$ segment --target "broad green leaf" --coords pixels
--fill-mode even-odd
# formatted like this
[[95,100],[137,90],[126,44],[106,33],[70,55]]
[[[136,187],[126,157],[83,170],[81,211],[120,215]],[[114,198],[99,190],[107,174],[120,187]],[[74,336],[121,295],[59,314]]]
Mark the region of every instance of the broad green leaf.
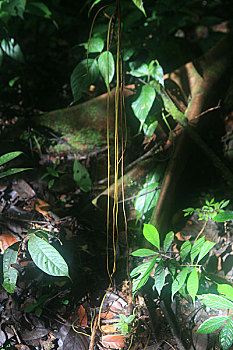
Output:
[[213,219],[213,221],[220,222],[228,221],[229,220],[233,220],[233,211],[227,210],[225,211],[220,213],[216,215]]
[[233,308],[233,302],[221,296],[214,294],[205,294],[198,297],[200,298],[205,305],[211,307],[211,308],[224,309],[228,309]]
[[18,16],[22,19],[24,19],[23,15],[25,10],[26,2],[26,0],[12,0],[10,1],[1,1],[1,7],[0,11],[5,11],[10,16]]
[[163,86],[164,86],[164,78],[163,80],[164,73],[162,67],[159,65],[157,60],[155,60],[151,62],[149,66],[149,75]]
[[140,130],[141,129],[152,106],[155,99],[156,95],[155,89],[149,85],[143,85],[139,97],[132,104],[132,108],[136,117],[138,118],[141,124]]
[[147,183],[145,184],[143,189],[138,192],[137,197],[134,204],[137,215],[137,218],[140,218],[153,208],[156,206],[159,196],[160,190],[157,188],[159,184],[158,182],[154,182],[152,183]]
[[126,336],[128,332],[129,328],[128,324],[126,323],[122,323],[121,326],[121,331],[124,337],[125,336]]
[[231,285],[227,284],[218,284],[217,289],[219,293],[219,294],[223,294],[226,298],[232,301],[233,301],[233,287]]
[[193,301],[194,306],[195,304],[195,299],[199,286],[199,281],[198,272],[196,268],[194,268],[190,274],[187,280],[187,290]]
[[98,63],[100,72],[103,77],[108,90],[110,93],[110,89],[109,85],[111,82],[114,76],[115,72],[115,65],[113,56],[111,52],[109,51],[110,52],[105,51],[99,56]]
[[102,51],[104,47],[104,43],[103,39],[96,37],[98,38],[91,38],[89,43],[89,47],[88,48],[88,43],[83,44],[86,50],[88,49],[88,52],[91,53],[98,53],[102,52]]
[[143,131],[145,135],[146,136],[150,138],[151,138],[155,131],[158,125],[158,121],[156,121],[152,122],[148,127],[147,122],[147,121],[146,119],[146,123],[143,124]]
[[144,224],[143,230],[143,234],[146,239],[159,250],[160,250],[160,239],[159,234],[157,230],[153,225],[149,224]]
[[146,14],[143,6],[143,1],[141,0],[132,0],[133,2],[138,8],[145,16],[146,18]]
[[0,178],[1,178],[15,174],[23,171],[30,170],[32,169],[30,168],[13,168],[6,171],[2,172],[0,172]]
[[221,331],[219,336],[219,340],[223,350],[226,350],[230,348],[233,343],[233,323],[232,316],[229,321],[227,323],[223,328]]
[[161,294],[161,291],[164,285],[165,281],[165,268],[162,263],[159,263],[156,268],[155,270],[154,277],[154,282],[153,289],[156,289],[159,295]]
[[191,242],[188,240],[182,244],[180,250],[180,255],[182,262],[185,260],[189,253],[191,249]]
[[172,301],[174,296],[178,291],[179,291],[184,284],[188,273],[189,271],[189,267],[187,267],[182,270],[181,271],[176,277],[172,284]]
[[48,274],[54,276],[66,276],[70,279],[69,274],[68,267],[65,261],[58,251],[46,241],[34,235],[29,238],[28,243],[28,250],[34,263],[43,271]]
[[7,55],[13,59],[19,62],[24,63],[24,57],[20,47],[19,44],[15,43],[15,40],[12,38],[8,40],[4,39],[1,42],[1,47],[2,49],[5,53]]
[[125,322],[128,323],[128,324],[133,322],[135,318],[135,315],[133,314],[131,315],[130,315],[127,317]]
[[6,163],[17,157],[23,153],[19,151],[15,151],[17,152],[12,152],[4,154],[5,155],[0,156],[0,166],[1,166]]
[[132,56],[135,52],[135,49],[133,48],[124,48],[123,53],[123,61],[128,61]]
[[16,263],[17,261],[18,253],[19,243],[15,243],[7,248],[4,253],[3,256],[3,284],[2,284],[6,291],[10,293],[14,293],[15,291],[15,287],[18,275],[18,274],[17,270],[13,267],[11,265]]
[[141,257],[145,257],[154,255],[158,255],[158,253],[150,249],[139,249],[131,253],[132,256]]
[[205,241],[201,248],[200,252],[198,256],[197,263],[202,260],[202,257],[203,259],[205,255],[208,254],[211,249],[216,243],[209,241]]
[[81,163],[76,160],[78,159],[75,159],[73,166],[73,176],[74,180],[82,191],[87,192],[91,190],[92,186],[92,184],[89,173],[88,172],[81,164]]
[[[143,286],[145,285],[149,278],[155,264],[156,260],[156,258],[154,258],[140,265],[139,267],[138,265],[137,274],[139,274],[139,276],[135,279],[133,279],[132,284],[132,290],[133,294]],[[137,269],[135,269],[131,272],[131,276],[132,278],[135,274],[135,270]]]
[[212,317],[208,319],[200,325],[197,331],[197,333],[202,334],[208,334],[213,332],[223,325],[229,318],[228,316],[215,316],[217,317]]
[[3,52],[0,46],[0,67],[1,67],[3,59]]
[[89,86],[95,82],[99,74],[99,69],[97,61],[94,59],[88,59],[88,72],[87,69],[87,60],[85,59],[78,64],[73,71],[71,75],[71,85],[72,93],[74,98],[74,102],[78,101],[82,96],[82,93],[84,90],[89,88]]
[[166,253],[173,241],[174,237],[174,232],[170,231],[172,232],[167,233],[165,237],[165,239],[163,245],[164,253]]
[[148,65],[145,63],[142,64],[142,65],[134,69],[130,70],[130,72],[129,72],[132,76],[137,77],[147,76],[149,72],[148,69]]
[[191,262],[193,263],[194,260],[200,252],[201,248],[205,241],[205,236],[204,236],[200,238],[193,244],[193,245],[191,249],[190,258],[191,256]]

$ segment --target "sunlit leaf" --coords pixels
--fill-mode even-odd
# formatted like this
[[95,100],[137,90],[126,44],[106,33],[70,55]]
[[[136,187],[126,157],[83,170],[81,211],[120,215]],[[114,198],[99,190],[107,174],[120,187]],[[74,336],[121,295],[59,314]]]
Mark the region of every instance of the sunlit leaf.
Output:
[[231,285],[227,284],[219,284],[217,285],[217,289],[219,293],[219,294],[223,294],[226,298],[232,301],[233,301],[233,287]]
[[32,169],[30,168],[13,168],[6,171],[2,172],[0,172],[0,178],[1,178],[15,174],[23,171],[30,170]]
[[34,263],[43,271],[48,274],[54,276],[66,276],[70,279],[69,274],[68,267],[65,261],[58,251],[46,241],[34,235],[29,238],[28,243],[28,250]]
[[159,183],[157,182],[154,182],[150,183],[145,183],[143,189],[139,191],[137,197],[135,201],[135,208],[137,215],[138,218],[140,218],[144,215],[150,210],[156,206],[159,196],[160,191],[158,188]]
[[204,236],[200,238],[193,244],[193,245],[191,249],[190,258],[191,256],[191,262],[193,263],[194,260],[200,252],[203,245],[205,241],[205,236]]
[[139,96],[132,104],[132,108],[136,117],[137,117],[141,124],[141,125],[140,129],[142,127],[151,108],[155,99],[156,95],[155,89],[149,85],[143,85]]
[[230,348],[233,343],[233,321],[232,316],[229,321],[227,323],[223,328],[220,333],[219,338],[219,340],[223,350],[226,350]]
[[137,77],[147,76],[148,74],[148,65],[145,63],[144,63],[138,67],[133,69],[129,72],[132,76]]
[[173,241],[174,237],[174,232],[170,231],[172,232],[167,233],[165,237],[163,245],[164,252],[165,254],[171,245]]
[[233,220],[233,211],[227,210],[225,211],[220,213],[216,215],[213,219],[213,221],[218,222],[225,222],[223,221]]
[[74,102],[78,101],[82,96],[82,92],[87,89],[89,88],[89,86],[95,82],[99,74],[99,69],[97,61],[93,59],[88,59],[88,72],[87,69],[87,60],[85,59],[78,64],[73,71],[71,75],[71,85],[72,93],[74,98]]
[[152,258],[152,259],[140,265],[131,272],[130,276],[133,277],[137,276],[139,273],[139,276],[132,281],[132,290],[133,294],[143,286],[145,285],[149,278],[152,271],[157,258]]
[[12,38],[8,40],[4,39],[1,42],[1,47],[2,49],[5,53],[7,55],[13,59],[19,62],[23,63],[24,61],[24,57],[20,47],[18,43],[17,44],[13,38]]
[[191,242],[188,240],[182,244],[180,250],[180,255],[182,262],[185,260],[189,253],[191,249]]
[[110,93],[110,89],[109,85],[111,82],[114,76],[115,72],[115,65],[113,56],[111,52],[109,51],[110,52],[105,51],[99,56],[98,63],[100,72],[103,77],[108,90]]
[[145,16],[146,18],[146,13],[143,6],[143,1],[141,0],[132,0],[133,2],[138,8]]
[[14,152],[12,152],[4,154],[5,155],[0,156],[0,166],[8,162],[22,154],[22,152],[18,151]]
[[93,38],[95,37],[91,38],[89,43],[89,47],[88,47],[88,43],[85,43],[84,46],[86,50],[88,49],[88,52],[91,53],[95,53],[100,52],[98,53],[102,52],[102,51],[104,47],[104,43],[103,39],[96,37],[98,38]]
[[146,239],[159,250],[160,250],[160,239],[159,234],[157,230],[153,225],[149,224],[144,224],[143,230],[143,234]]
[[195,304],[195,299],[199,286],[199,281],[198,272],[196,268],[194,268],[190,274],[187,280],[187,290],[193,301],[193,304]]
[[223,325],[229,318],[228,316],[215,316],[217,317],[212,317],[208,319],[200,325],[197,331],[197,333],[202,334],[208,334],[213,332]]
[[145,257],[154,255],[158,255],[158,253],[150,249],[139,249],[131,253],[132,256],[141,257]]
[[154,282],[153,289],[156,289],[159,295],[161,294],[161,291],[164,285],[165,281],[165,269],[162,263],[159,263],[156,268],[155,270],[154,277]]
[[176,277],[172,284],[172,301],[176,292],[178,292],[184,284],[188,273],[189,271],[189,267],[187,267],[180,271],[180,272]]
[[209,241],[205,241],[202,246],[200,252],[198,256],[197,263],[200,261],[201,261],[202,257],[203,259],[205,255],[208,254],[211,249],[216,243]]
[[232,309],[233,307],[233,302],[221,296],[214,294],[203,294],[205,295],[198,296],[206,306],[213,308],[222,309]]
[[15,243],[6,249],[3,255],[3,284],[2,284],[6,291],[10,293],[14,293],[15,291],[15,287],[17,280],[18,274],[17,270],[13,267],[11,265],[16,263],[17,261],[18,253],[19,243]]
[[159,64],[157,60],[154,60],[150,63],[149,68],[149,73],[150,77],[157,81],[158,82],[162,85],[164,86],[164,78],[163,80],[164,73],[162,68]]

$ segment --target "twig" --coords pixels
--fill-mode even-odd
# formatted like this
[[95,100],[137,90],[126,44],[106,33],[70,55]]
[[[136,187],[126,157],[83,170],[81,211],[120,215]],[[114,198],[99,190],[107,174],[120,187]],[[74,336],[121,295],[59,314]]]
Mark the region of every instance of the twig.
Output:
[[91,338],[89,348],[89,350],[93,350],[94,348],[95,342],[95,338],[97,327],[98,316],[96,316],[95,319],[93,326],[92,332],[91,334]]

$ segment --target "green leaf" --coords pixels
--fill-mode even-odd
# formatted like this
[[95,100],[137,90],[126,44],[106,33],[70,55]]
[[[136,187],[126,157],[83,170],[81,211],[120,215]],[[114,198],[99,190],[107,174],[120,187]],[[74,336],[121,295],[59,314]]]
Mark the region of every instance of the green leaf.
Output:
[[88,172],[81,164],[81,163],[76,160],[78,159],[75,159],[73,166],[73,178],[74,180],[82,191],[87,192],[91,190],[92,186],[92,184],[89,173]]
[[52,13],[47,6],[42,2],[39,1],[35,2],[28,2],[27,7],[27,12],[29,12],[35,15],[46,18],[50,19],[52,14]]
[[108,90],[110,93],[110,89],[109,85],[111,82],[114,76],[115,72],[115,65],[113,56],[111,52],[109,51],[110,52],[105,51],[99,56],[98,63],[100,72],[103,77]]
[[154,280],[153,291],[155,288],[160,296],[161,292],[161,291],[165,283],[165,269],[162,262],[158,264],[155,270],[154,276]]
[[188,240],[182,244],[180,250],[180,255],[182,262],[185,260],[189,253],[191,249],[191,242]]
[[135,315],[133,314],[131,315],[130,315],[127,317],[125,322],[129,324],[133,322],[135,318]]
[[172,301],[174,296],[178,291],[179,291],[184,284],[188,273],[189,271],[189,267],[187,267],[182,270],[181,271],[176,277],[172,284]]
[[233,308],[233,302],[221,296],[214,294],[203,294],[205,295],[198,296],[206,306],[213,308],[222,309],[228,309]]
[[146,239],[159,250],[160,250],[160,239],[159,234],[157,230],[153,225],[149,224],[144,224],[143,230],[143,234]]
[[196,268],[194,268],[190,274],[187,280],[187,290],[193,301],[194,306],[195,304],[195,299],[199,286],[199,281],[198,272]]
[[55,180],[56,179],[51,179],[50,181],[49,179],[48,185],[48,189],[51,189],[54,184]]
[[0,157],[0,166],[1,166],[6,163],[17,157],[23,153],[19,151],[15,151],[17,152],[13,152],[7,153],[5,154]]
[[1,1],[1,7],[0,11],[4,11],[7,12],[8,16],[18,16],[22,19],[24,19],[23,16],[25,10],[26,0],[12,0],[10,1]]
[[211,249],[216,243],[209,241],[205,241],[201,248],[200,252],[198,256],[197,263],[203,259],[206,254],[208,254]]
[[18,274],[17,270],[13,267],[11,265],[16,263],[17,261],[18,253],[19,243],[15,243],[7,248],[4,253],[3,256],[3,284],[2,284],[6,291],[10,293],[14,293],[15,291],[15,287],[17,280]]
[[89,49],[88,47],[88,43],[85,43],[83,44],[86,50],[88,49],[88,52],[91,53],[98,53],[102,52],[102,51],[104,47],[104,43],[103,39],[96,37],[98,38],[91,38],[89,44]]
[[88,59],[88,72],[87,69],[87,60],[82,61],[76,66],[71,75],[71,85],[72,93],[74,98],[74,102],[78,101],[82,97],[82,93],[84,90],[89,88],[89,86],[95,82],[99,74],[99,69],[97,61],[94,59]]
[[215,316],[217,317],[212,317],[203,322],[199,327],[197,331],[197,333],[202,334],[208,334],[213,332],[223,325],[229,318],[228,316]]
[[149,66],[145,63],[142,64],[142,65],[135,69],[130,70],[130,72],[129,72],[132,76],[137,77],[147,76],[149,72],[148,67]]
[[145,257],[154,255],[158,255],[158,253],[150,249],[139,249],[131,253],[132,256],[141,257]]
[[166,253],[173,241],[174,237],[174,232],[170,231],[172,232],[167,233],[167,236],[166,234],[165,239],[163,245],[164,253]]
[[128,332],[129,328],[129,327],[127,323],[122,323],[121,327],[121,331],[124,337],[125,336],[126,336]]
[[190,255],[191,259],[192,264],[194,260],[200,252],[201,250],[201,248],[205,241],[205,236],[202,237],[195,242],[192,247]]
[[141,125],[140,129],[142,127],[151,108],[155,99],[156,95],[155,89],[149,85],[146,85],[142,86],[141,92],[138,98],[132,104],[132,108],[136,117],[138,118],[141,124]]
[[233,301],[233,287],[231,285],[227,284],[218,284],[217,289],[219,293],[219,294],[223,294],[226,298],[232,301]]
[[123,61],[128,61],[132,56],[135,52],[135,49],[133,48],[124,48],[123,53]]
[[213,221],[220,222],[226,222],[224,221],[232,220],[233,218],[233,211],[227,210],[225,211],[224,211],[216,215],[213,219]]
[[139,277],[138,277],[132,281],[132,290],[133,294],[143,286],[145,285],[149,278],[155,264],[157,258],[154,258],[142,264],[132,271],[130,275],[132,277],[139,274]]
[[95,0],[91,6],[88,12],[88,18],[90,14],[90,13],[94,6],[100,2],[102,0]]
[[48,274],[54,276],[66,276],[70,279],[69,274],[68,267],[65,261],[58,251],[52,246],[44,240],[34,235],[29,238],[28,243],[28,250],[34,263],[43,271]]
[[143,131],[145,135],[146,136],[150,138],[151,138],[155,131],[158,125],[158,121],[155,121],[151,123],[150,124],[149,126],[146,124],[147,122],[147,119],[145,124],[144,122],[143,127]]
[[137,8],[138,6],[138,8],[145,16],[146,18],[146,13],[143,6],[143,1],[141,0],[132,0],[133,2],[136,6]]
[[149,75],[163,86],[164,86],[164,78],[163,80],[164,73],[162,68],[159,64],[157,60],[154,60],[150,63],[149,68]]
[[20,47],[19,44],[15,43],[15,40],[12,38],[8,40],[4,39],[1,42],[1,47],[2,49],[5,53],[7,55],[13,59],[19,62],[24,63],[24,57]]
[[153,208],[156,206],[159,196],[160,190],[158,189],[156,190],[159,184],[158,182],[154,182],[150,183],[146,183],[144,184],[144,188],[138,192],[137,197],[134,204],[137,215],[137,218],[140,218]]
[[0,172],[0,178],[1,178],[15,174],[23,171],[30,170],[32,169],[30,168],[13,168],[6,171],[2,172]]
[[224,350],[226,350],[230,348],[233,342],[233,323],[232,316],[229,321],[227,323],[223,328],[220,333],[219,338],[220,343],[223,349]]

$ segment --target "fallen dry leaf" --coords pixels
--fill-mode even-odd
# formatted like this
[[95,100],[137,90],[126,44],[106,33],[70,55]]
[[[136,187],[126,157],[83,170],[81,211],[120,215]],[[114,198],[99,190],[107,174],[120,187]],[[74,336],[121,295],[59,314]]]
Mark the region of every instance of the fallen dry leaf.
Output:
[[18,242],[18,240],[14,235],[9,232],[7,232],[0,235],[0,248],[3,253],[8,247],[17,242]]
[[102,325],[101,327],[101,331],[104,333],[115,333],[117,330],[114,324],[110,325]]
[[83,328],[87,327],[87,315],[85,309],[81,304],[78,310],[78,326],[79,326]]
[[102,342],[105,347],[108,347],[114,349],[120,349],[124,347],[125,345],[125,341],[123,337],[123,336],[114,334],[116,335],[106,335],[102,336]]

